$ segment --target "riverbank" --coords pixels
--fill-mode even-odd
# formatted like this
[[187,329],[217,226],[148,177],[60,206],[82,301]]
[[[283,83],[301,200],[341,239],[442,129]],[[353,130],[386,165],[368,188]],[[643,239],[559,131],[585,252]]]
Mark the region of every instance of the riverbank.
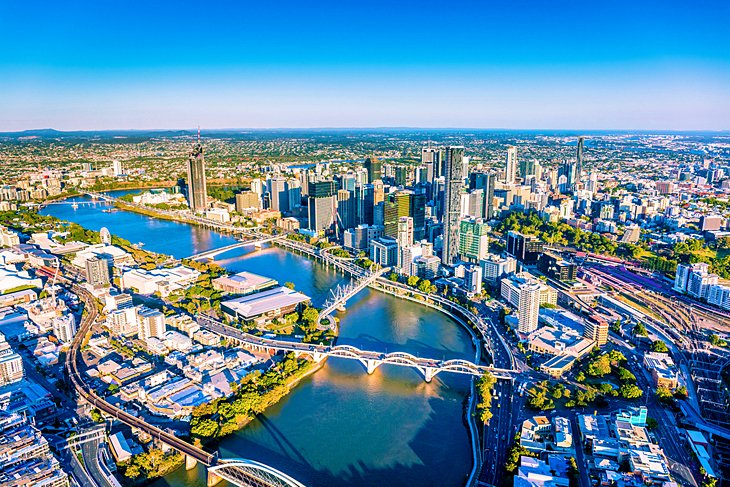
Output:
[[290,351],[263,372],[259,370],[252,371],[233,387],[233,394],[196,407],[193,411],[190,423],[190,434],[196,443],[206,445],[213,443],[241,429],[255,417],[261,414],[288,394],[301,378],[305,377],[314,366],[312,361],[298,358]]

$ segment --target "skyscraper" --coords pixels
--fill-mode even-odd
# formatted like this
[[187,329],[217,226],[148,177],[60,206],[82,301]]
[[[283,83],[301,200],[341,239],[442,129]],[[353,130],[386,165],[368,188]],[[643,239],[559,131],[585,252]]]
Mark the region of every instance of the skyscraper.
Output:
[[373,181],[382,179],[382,162],[377,158],[373,156],[366,158],[364,165],[368,173],[368,182],[373,184]]
[[582,176],[583,166],[584,137],[580,136],[577,143],[576,164],[576,174],[575,178],[577,184],[580,184]]
[[339,229],[343,231],[355,227],[356,201],[354,197],[354,193],[345,189],[340,189],[337,193],[337,224]]
[[107,260],[99,257],[93,257],[86,260],[86,271],[88,283],[94,286],[107,286],[110,284],[109,269],[109,264]]
[[509,146],[507,150],[506,158],[505,163],[505,184],[512,184],[515,182],[518,164],[517,152],[517,148],[513,146]]
[[335,186],[334,181],[326,181],[310,182],[308,186],[308,203],[309,229],[318,232],[325,232],[330,230],[336,219],[336,211]]
[[195,212],[202,211],[207,208],[207,194],[205,170],[205,164],[202,145],[200,141],[200,132],[198,132],[198,138],[197,142],[189,156],[187,168],[187,196],[190,209]]
[[443,249],[442,258],[444,265],[450,266],[455,263],[458,253],[459,224],[461,209],[461,192],[464,184],[463,161],[464,150],[463,146],[452,146],[446,148],[445,167],[445,191],[444,200],[445,200],[443,221],[444,225],[443,234]]

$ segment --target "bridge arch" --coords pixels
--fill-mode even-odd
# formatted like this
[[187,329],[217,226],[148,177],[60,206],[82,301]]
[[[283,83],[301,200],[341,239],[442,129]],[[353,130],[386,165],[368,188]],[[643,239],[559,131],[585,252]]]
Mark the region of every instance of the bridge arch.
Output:
[[210,473],[235,485],[242,487],[305,487],[304,485],[293,478],[265,464],[251,460],[245,459],[221,459],[218,464],[209,468]]

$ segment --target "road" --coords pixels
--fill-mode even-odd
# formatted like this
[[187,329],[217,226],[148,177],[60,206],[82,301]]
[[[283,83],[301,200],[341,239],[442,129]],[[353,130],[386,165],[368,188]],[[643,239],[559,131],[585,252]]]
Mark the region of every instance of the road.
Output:
[[91,477],[96,480],[100,487],[116,487],[108,481],[106,475],[99,465],[99,452],[100,440],[95,440],[84,443],[81,448],[85,466]]

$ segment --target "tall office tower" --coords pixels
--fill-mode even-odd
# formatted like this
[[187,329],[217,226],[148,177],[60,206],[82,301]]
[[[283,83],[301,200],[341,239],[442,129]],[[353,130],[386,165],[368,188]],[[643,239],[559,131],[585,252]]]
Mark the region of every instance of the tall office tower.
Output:
[[485,197],[483,189],[476,189],[471,191],[468,193],[462,194],[462,216],[469,216],[473,218],[483,218],[484,206],[484,199]]
[[205,164],[202,145],[200,141],[200,134],[198,131],[198,140],[188,158],[187,171],[187,191],[188,203],[192,211],[196,212],[205,210],[207,207],[207,194],[205,170]]
[[258,194],[260,198],[264,193],[262,181],[259,179],[253,179],[250,184],[250,188],[252,192]]
[[395,184],[398,186],[406,186],[408,181],[410,172],[408,167],[400,166],[395,167]]
[[382,179],[382,162],[377,158],[373,156],[366,158],[364,166],[367,170],[368,174],[368,182],[372,183],[376,180]]
[[478,263],[482,259],[486,258],[488,253],[488,244],[489,240],[488,235],[490,228],[484,219],[465,219],[460,222],[459,239],[459,254],[461,259],[469,262]]
[[289,212],[289,197],[287,181],[284,177],[275,177],[266,181],[270,196],[270,209],[274,211],[279,211],[283,213]]
[[287,188],[289,207],[289,212],[293,212],[295,208],[301,206],[302,192],[301,182],[297,179],[291,178],[287,180]]
[[341,178],[340,185],[340,189],[344,189],[350,191],[354,191],[357,181],[356,177],[354,173],[349,173]]
[[539,167],[539,163],[534,159],[523,158],[519,160],[519,172],[522,179],[526,181],[531,175],[537,177],[537,168]]
[[335,222],[336,217],[335,182],[330,180],[328,181],[310,182],[308,186],[308,208],[309,224],[308,228],[313,231],[321,232],[330,230]]
[[575,190],[576,180],[576,163],[572,162],[564,162],[559,168],[557,177],[558,181],[558,190],[563,194],[572,192]]
[[413,221],[414,233],[415,240],[422,240],[424,236],[425,214],[425,209],[426,197],[424,193],[419,193],[408,190],[404,190],[389,194],[384,203],[383,217],[384,235],[389,237],[396,238],[399,218],[404,217],[411,217]]
[[428,169],[424,166],[420,166],[415,169],[415,173],[414,180],[415,184],[422,184],[430,182],[428,175]]
[[248,209],[261,209],[261,200],[259,195],[251,191],[244,191],[235,195],[235,208],[236,212],[240,213],[244,213]]
[[475,173],[469,174],[469,189],[472,190],[479,189],[483,190],[483,206],[481,212],[483,217],[490,220],[493,216],[493,205],[496,176],[495,172],[483,173]]
[[427,167],[428,181],[432,183],[434,179],[443,175],[442,153],[442,149],[428,146],[430,147],[422,148],[421,162]]
[[583,166],[584,137],[580,136],[577,143],[576,162],[576,174],[575,178],[577,184],[580,184],[582,176]]
[[337,193],[337,225],[339,229],[343,231],[355,227],[356,215],[356,201],[354,195],[354,193],[345,189],[340,189]]
[[107,260],[99,257],[93,257],[86,260],[86,274],[88,283],[94,286],[108,286],[110,283],[109,268],[109,264]]
[[375,205],[374,198],[374,189],[372,184],[358,184],[355,188],[355,217],[357,225],[374,225],[374,209]]
[[397,229],[396,240],[401,248],[413,245],[414,239],[414,225],[413,218],[405,216],[398,219]]
[[373,201],[374,205],[384,201],[385,197],[385,193],[384,184],[381,180],[377,180],[372,184],[373,190]]
[[309,172],[306,168],[298,173],[298,178],[300,183],[302,196],[308,196],[309,173]]
[[517,169],[518,167],[517,148],[514,146],[508,146],[505,163],[505,184],[512,184],[515,182]]
[[444,222],[442,260],[445,266],[452,266],[456,261],[458,253],[458,241],[459,225],[461,209],[461,194],[464,183],[463,164],[463,160],[464,150],[463,146],[451,146],[446,148],[445,167],[445,187],[443,224]]

